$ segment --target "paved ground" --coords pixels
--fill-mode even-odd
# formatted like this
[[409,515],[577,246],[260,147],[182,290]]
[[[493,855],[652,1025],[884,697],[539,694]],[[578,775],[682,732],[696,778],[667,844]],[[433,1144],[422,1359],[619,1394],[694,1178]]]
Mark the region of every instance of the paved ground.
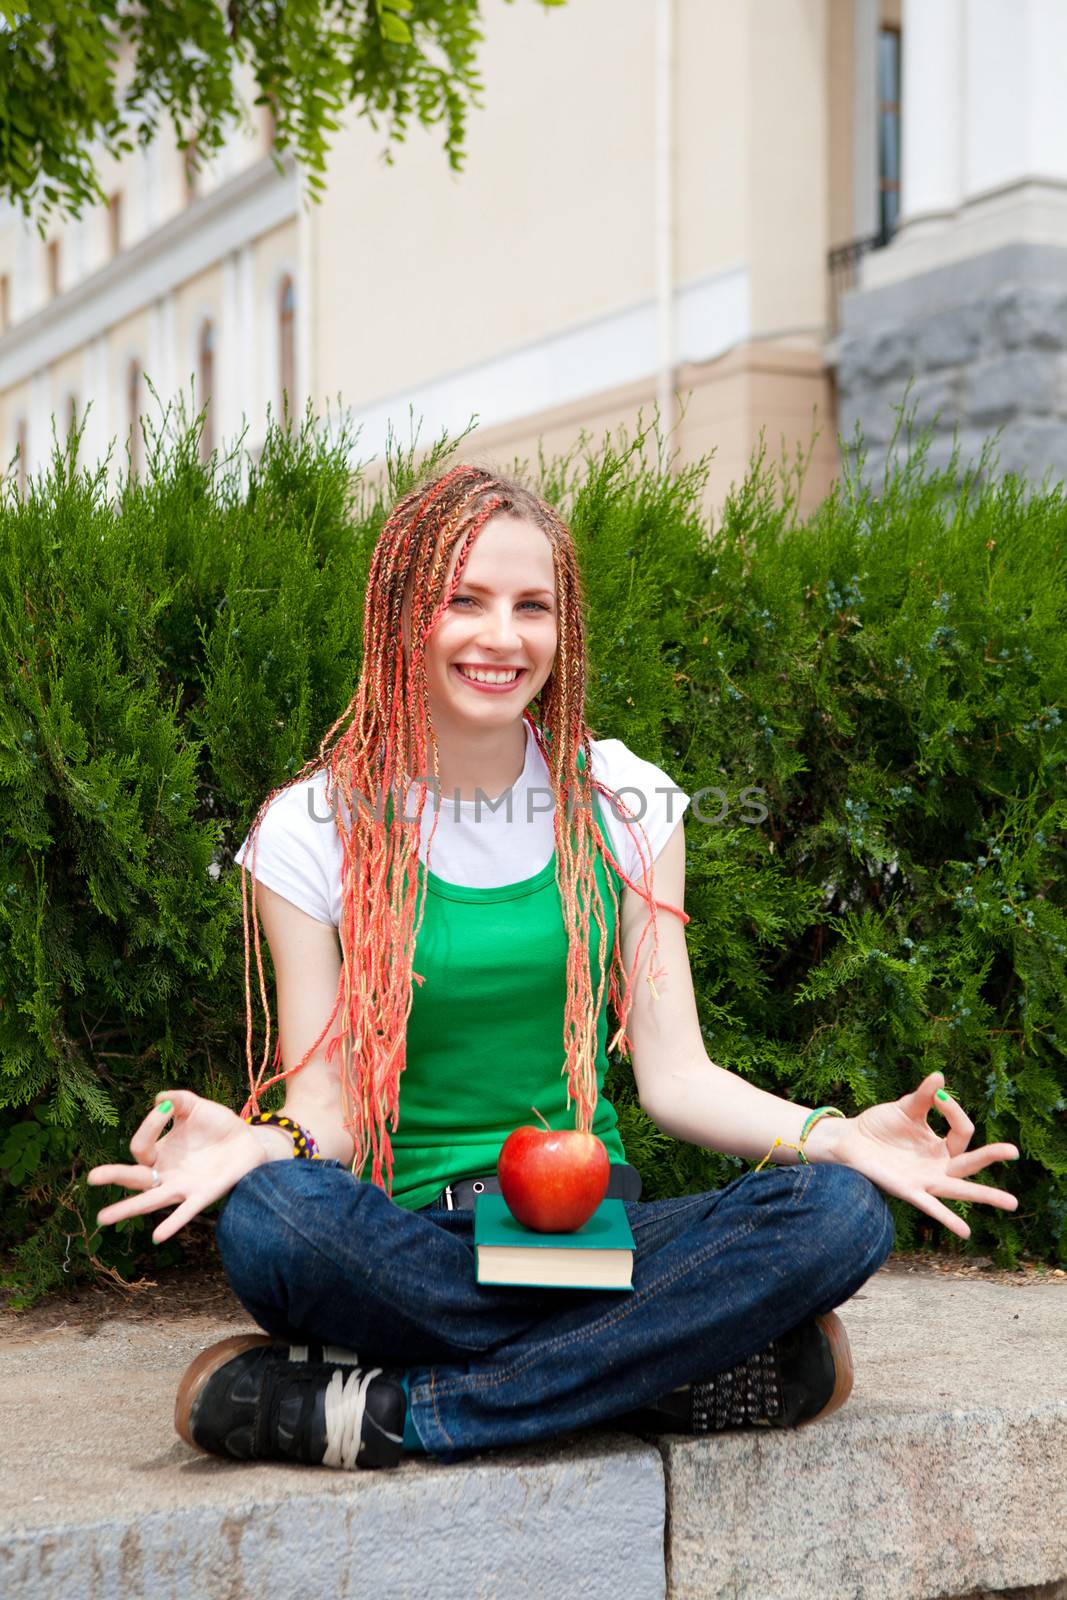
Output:
[[216,1298],[209,1314],[102,1320],[81,1327],[16,1318],[0,1339],[5,1404],[0,1439],[0,1593],[13,1600],[249,1597],[269,1587],[272,1600],[318,1592],[473,1600],[480,1596],[731,1596],[835,1595],[913,1600],[1056,1583],[1067,1578],[1067,1279],[1017,1285],[903,1270],[895,1264],[875,1276],[843,1311],[858,1369],[853,1399],[835,1418],[796,1433],[650,1443],[617,1434],[577,1437],[538,1451],[493,1453],[454,1467],[414,1460],[394,1474],[354,1474],[212,1460],[186,1449],[172,1429],[177,1377],[198,1348],[246,1321],[229,1300]]

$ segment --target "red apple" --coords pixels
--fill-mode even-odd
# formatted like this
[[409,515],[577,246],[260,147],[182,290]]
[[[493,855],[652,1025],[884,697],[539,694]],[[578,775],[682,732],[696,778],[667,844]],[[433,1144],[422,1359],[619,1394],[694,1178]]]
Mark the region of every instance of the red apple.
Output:
[[508,1135],[500,1151],[497,1170],[503,1197],[513,1216],[528,1229],[547,1233],[576,1231],[590,1218],[605,1196],[610,1176],[610,1161],[603,1142],[590,1132],[521,1126]]

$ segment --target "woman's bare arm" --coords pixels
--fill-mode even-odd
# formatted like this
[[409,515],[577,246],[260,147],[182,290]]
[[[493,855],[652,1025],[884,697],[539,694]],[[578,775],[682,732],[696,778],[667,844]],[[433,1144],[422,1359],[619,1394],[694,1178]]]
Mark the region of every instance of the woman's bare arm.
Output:
[[[775,1164],[796,1164],[801,1158],[789,1145],[796,1145],[810,1108],[769,1093],[709,1060],[701,1035],[683,927],[669,912],[658,917],[660,936],[658,1001],[644,979],[651,943],[645,938],[629,1027],[635,1077],[642,1106],[662,1129],[677,1138],[753,1160],[769,1153]],[[998,1161],[1018,1159],[1018,1148],[1006,1142],[968,1149],[974,1126],[961,1106],[945,1092],[941,1072],[932,1072],[898,1100],[867,1108],[856,1117],[817,1120],[805,1144],[807,1159],[851,1166],[890,1194],[903,1199],[965,1239],[971,1230],[941,1199],[977,1202],[1010,1211],[1017,1208],[1017,1199],[1007,1191],[971,1181],[973,1175]],[[684,907],[685,855],[683,826],[680,822],[655,863],[655,898]],[[625,890],[622,915],[622,948],[629,966],[648,918],[648,907],[634,891]],[[939,1111],[949,1125],[945,1137],[938,1137],[925,1121],[932,1110]]]
[[[633,1069],[641,1105],[654,1122],[673,1137],[755,1161],[764,1155],[776,1137],[795,1145],[810,1108],[769,1093],[710,1060],[701,1033],[683,924],[669,912],[658,912],[659,948],[655,998],[645,978],[651,954],[651,931],[646,933],[641,949],[628,1032],[633,1044]],[[680,820],[654,863],[655,899],[684,908],[685,874],[685,834]],[[648,906],[634,890],[626,889],[623,896],[621,940],[624,959],[629,968],[649,918]],[[831,1159],[836,1129],[823,1120],[815,1126],[806,1144],[809,1159]],[[800,1157],[783,1145],[774,1150],[776,1163],[796,1163]]]
[[[296,1064],[319,1035],[334,1006],[341,972],[341,951],[336,928],[315,919],[258,880],[255,895],[273,961],[277,984],[277,1015],[283,1067],[287,1070]],[[327,1046],[340,1030],[339,1013],[327,1035],[300,1071],[287,1081],[284,1111],[312,1134],[322,1155],[350,1164],[354,1151],[352,1139],[344,1130],[339,1049],[330,1063],[326,1061]],[[279,1129],[258,1129],[271,1155],[292,1156],[292,1139]]]

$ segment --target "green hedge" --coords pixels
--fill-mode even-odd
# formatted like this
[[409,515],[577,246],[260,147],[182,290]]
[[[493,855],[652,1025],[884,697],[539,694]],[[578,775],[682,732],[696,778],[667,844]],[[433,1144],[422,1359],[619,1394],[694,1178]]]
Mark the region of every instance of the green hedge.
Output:
[[[708,1054],[774,1091],[851,1110],[900,1094],[938,1067],[976,1123],[975,1141],[1016,1140],[1024,1159],[986,1175],[1020,1194],[1016,1215],[966,1207],[974,1249],[1000,1260],[1067,1257],[1063,872],[1064,856],[1065,495],[925,469],[922,450],[873,494],[849,477],[811,517],[798,517],[793,486],[758,456],[709,536],[702,505],[707,463],[671,470],[643,436],[579,448],[528,473],[570,520],[583,555],[591,641],[589,720],[597,736],[619,735],[691,792],[714,789],[687,823],[689,941]],[[4,820],[0,884],[0,1238],[16,1303],[94,1272],[128,1277],[202,1249],[208,1221],[153,1250],[146,1219],[99,1231],[93,1221],[104,1197],[83,1183],[93,1163],[127,1159],[126,1141],[158,1089],[184,1084],[238,1106],[246,1083],[240,879],[231,858],[261,797],[304,761],[355,688],[366,564],[387,505],[414,480],[413,454],[393,449],[383,481],[349,471],[349,444],[307,419],[290,432],[273,426],[260,461],[200,460],[197,427],[160,428],[145,473],[108,498],[103,477],[79,470],[71,443],[21,502],[9,478],[0,506],[1,800]],[[616,1063],[608,1081],[649,1198],[727,1182],[744,1164],[661,1136],[636,1107],[628,1071]],[[961,1247],[910,1206],[893,1203],[901,1244]]]

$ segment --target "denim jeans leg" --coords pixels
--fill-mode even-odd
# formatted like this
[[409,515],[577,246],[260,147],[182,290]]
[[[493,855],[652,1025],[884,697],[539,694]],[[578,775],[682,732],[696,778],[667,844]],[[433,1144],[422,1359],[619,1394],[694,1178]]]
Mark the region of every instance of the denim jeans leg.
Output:
[[265,1163],[242,1178],[231,1192],[217,1226],[216,1239],[230,1286],[257,1323],[276,1339],[296,1343],[326,1343],[354,1350],[366,1364],[403,1368],[435,1361],[463,1361],[532,1328],[544,1312],[540,1297],[526,1289],[479,1287],[475,1278],[471,1212],[406,1211],[337,1161],[282,1160]]
[[473,1450],[529,1442],[601,1423],[647,1404],[677,1387],[733,1365],[796,1325],[846,1300],[882,1264],[892,1245],[892,1222],[880,1190],[852,1169],[819,1163],[751,1172],[715,1193],[628,1207],[636,1245],[633,1293],[577,1297],[498,1347],[464,1361],[425,1365],[411,1374],[412,1418],[422,1441],[441,1460],[459,1459]]

